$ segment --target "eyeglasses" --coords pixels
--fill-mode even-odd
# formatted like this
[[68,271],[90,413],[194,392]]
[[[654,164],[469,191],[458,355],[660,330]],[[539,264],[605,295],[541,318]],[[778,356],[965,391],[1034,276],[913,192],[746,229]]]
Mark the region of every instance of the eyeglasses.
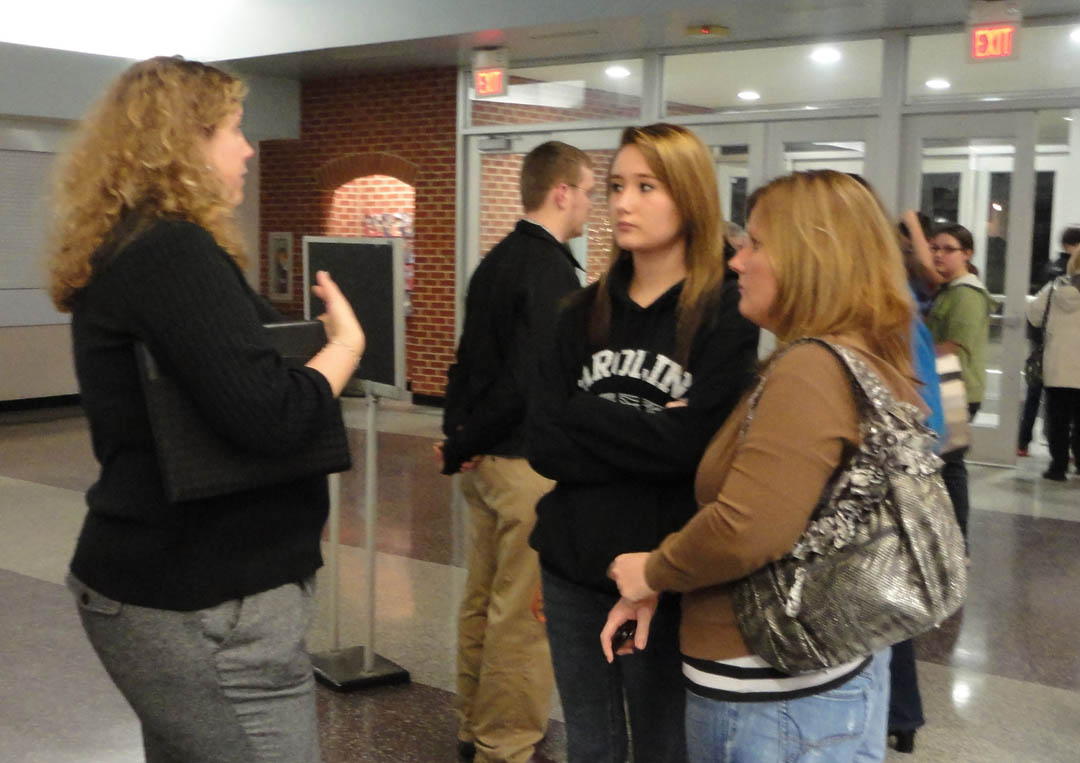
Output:
[[965,251],[963,247],[951,246],[940,246],[932,243],[929,247],[931,252],[943,252],[948,254]]

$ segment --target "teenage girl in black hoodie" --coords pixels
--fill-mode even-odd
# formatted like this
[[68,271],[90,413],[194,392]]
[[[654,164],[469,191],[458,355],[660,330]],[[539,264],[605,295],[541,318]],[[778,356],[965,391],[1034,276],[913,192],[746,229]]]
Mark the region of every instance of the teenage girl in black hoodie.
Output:
[[648,649],[607,663],[596,640],[618,593],[606,574],[607,565],[621,552],[653,549],[665,535],[680,528],[696,509],[692,486],[696,466],[710,438],[734,406],[753,374],[758,330],[738,313],[737,284],[724,278],[723,242],[716,178],[710,152],[691,131],[675,125],[657,124],[625,130],[609,173],[609,207],[613,236],[612,266],[599,282],[580,292],[560,314],[555,346],[543,356],[530,436],[530,462],[537,471],[558,483],[538,504],[538,520],[530,541],[541,557],[545,611],[556,681],[565,713],[570,761],[623,763],[628,757],[628,723],[632,731],[634,761],[685,761],[677,599],[663,599],[651,623]]

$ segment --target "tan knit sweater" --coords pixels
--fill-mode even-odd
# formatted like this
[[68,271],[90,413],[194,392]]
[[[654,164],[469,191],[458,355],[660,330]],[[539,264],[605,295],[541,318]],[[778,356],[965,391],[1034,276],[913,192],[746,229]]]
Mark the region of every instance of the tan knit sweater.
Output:
[[[699,511],[680,532],[670,534],[648,558],[645,577],[652,589],[682,592],[681,650],[687,656],[708,660],[729,659],[750,654],[739,633],[731,603],[731,583],[790,551],[803,531],[829,477],[840,463],[844,446],[857,440],[856,410],[848,376],[837,358],[820,346],[804,345],[794,348],[766,370],[766,384],[745,438],[739,441],[739,430],[746,416],[748,401],[744,399],[712,440],[699,465],[695,485]],[[861,340],[846,336],[828,338],[856,350],[900,399],[922,405],[913,383],[870,352]]]

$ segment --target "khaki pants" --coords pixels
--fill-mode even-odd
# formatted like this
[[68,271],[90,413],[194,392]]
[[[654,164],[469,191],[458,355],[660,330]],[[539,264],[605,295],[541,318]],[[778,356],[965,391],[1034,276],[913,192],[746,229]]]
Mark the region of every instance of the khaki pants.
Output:
[[526,762],[546,731],[554,683],[545,626],[530,611],[539,583],[538,554],[528,546],[528,537],[534,525],[536,502],[555,485],[532,470],[524,458],[483,456],[476,470],[463,473],[460,485],[469,508],[468,576],[459,621],[457,708],[460,740],[475,742],[478,761]]

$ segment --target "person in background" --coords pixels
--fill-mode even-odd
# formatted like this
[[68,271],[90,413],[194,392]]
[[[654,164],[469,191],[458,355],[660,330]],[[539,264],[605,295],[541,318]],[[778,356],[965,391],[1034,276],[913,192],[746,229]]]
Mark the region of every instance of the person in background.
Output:
[[914,293],[921,317],[927,312],[939,287],[945,282],[935,268],[929,242],[933,235],[931,222],[926,215],[915,210],[906,210],[898,226],[901,250],[908,275],[908,282]]
[[565,241],[581,235],[589,213],[595,181],[589,157],[579,149],[553,140],[537,147],[524,157],[519,186],[526,218],[482,259],[470,281],[465,307],[465,322],[455,364],[449,369],[444,418],[445,441],[435,448],[445,475],[463,471],[461,487],[469,508],[466,588],[459,614],[457,701],[459,755],[464,758],[515,763],[542,758],[534,750],[546,733],[554,682],[544,625],[533,614],[532,605],[541,581],[537,555],[528,545],[538,499],[554,484],[531,469],[526,459],[526,413],[538,369],[537,357],[550,343],[559,302],[579,287],[575,260]]
[[244,83],[217,68],[178,58],[156,58],[130,66],[80,125],[73,148],[62,162],[56,194],[58,223],[50,260],[50,290],[57,308],[71,313],[75,369],[101,475],[87,493],[88,509],[67,578],[91,644],[140,721],[147,762],[225,763],[280,761],[314,763],[320,759],[312,669],[303,643],[314,609],[314,575],[321,563],[320,538],[328,513],[327,479],[320,476],[172,505],[166,499],[134,355],[134,342],[142,340],[215,431],[237,449],[270,454],[291,453],[341,414],[336,398],[356,368],[365,347],[364,334],[345,298],[324,271],[313,290],[325,304],[326,346],[302,368],[288,368],[269,344],[262,324],[282,317],[249,287],[238,264],[244,260],[233,212],[242,199],[246,163],[253,153],[241,130]]
[[738,314],[736,284],[725,280],[722,230],[714,165],[707,147],[687,128],[666,124],[626,128],[609,171],[608,202],[613,237],[611,265],[600,281],[573,296],[559,316],[554,351],[542,360],[529,443],[529,460],[538,472],[558,481],[555,488],[540,500],[536,526],[530,539],[541,559],[544,607],[555,675],[565,718],[570,763],[622,763],[628,759],[652,763],[684,760],[683,692],[678,673],[678,601],[665,596],[655,616],[649,649],[608,664],[596,646],[596,637],[618,593],[604,571],[617,553],[651,548],[693,514],[692,473],[712,433],[726,417],[752,376],[758,338],[756,328]]
[[[1026,379],[1027,389],[1019,427],[1017,456],[1027,457],[1043,395],[1043,384]],[[1043,278],[1033,285],[1036,293],[1046,284],[1060,276],[1065,275],[1069,259],[1080,250],[1080,227],[1070,226],[1063,231],[1061,238],[1062,251],[1056,259],[1048,264]],[[1034,326],[1029,320],[1027,324],[1027,334],[1032,350],[1044,337],[1043,328]]]
[[[1051,461],[1049,467],[1042,476],[1048,480],[1065,481],[1070,449],[1077,466],[1080,470],[1080,351],[1080,247],[1069,258],[1065,273],[1044,286],[1028,306],[1027,314],[1028,322],[1045,331],[1044,368],[1044,386],[1047,398],[1046,425]],[[1049,308],[1044,325],[1043,316],[1049,301]]]
[[[713,439],[699,463],[694,489],[700,509],[682,529],[669,535],[651,552],[618,555],[608,570],[622,597],[611,611],[600,638],[605,654],[612,660],[611,634],[627,619],[637,618],[633,649],[647,648],[652,638],[652,617],[659,591],[682,592],[682,672],[686,685],[686,727],[690,761],[737,761],[821,759],[831,762],[885,760],[889,682],[887,649],[833,667],[794,676],[782,673],[748,650],[736,621],[732,598],[734,583],[790,551],[806,528],[827,484],[859,437],[857,404],[848,372],[831,350],[808,342],[779,354],[762,369],[764,385],[752,417],[748,418],[750,397],[744,398]],[[921,407],[912,368],[910,329],[914,311],[895,234],[873,193],[847,174],[826,170],[782,176],[755,192],[748,202],[750,243],[730,263],[738,276],[741,314],[776,335],[782,349],[805,337],[821,337],[852,350],[899,399]]]
[[[969,419],[973,419],[981,404],[986,384],[986,354],[989,338],[989,316],[994,302],[980,280],[969,268],[973,254],[973,241],[970,231],[958,224],[948,224],[937,229],[931,244],[935,269],[945,282],[935,297],[926,319],[938,354],[955,353],[959,359],[969,408]],[[943,478],[954,506],[958,523],[966,540],[969,511],[968,480],[963,456],[967,448],[959,448],[941,455],[944,461]]]
[[[934,269],[928,236],[932,235],[929,218],[921,212],[907,210],[897,227],[900,247],[911,293],[920,311],[913,316],[911,328],[912,356],[921,398],[929,410],[926,424],[937,433],[939,443],[943,441],[946,426],[936,365],[933,339],[921,316],[923,304],[928,308],[941,278]],[[925,724],[922,699],[919,688],[914,643],[911,639],[893,645],[891,649],[888,736],[894,739],[897,752],[913,753],[916,731]]]

